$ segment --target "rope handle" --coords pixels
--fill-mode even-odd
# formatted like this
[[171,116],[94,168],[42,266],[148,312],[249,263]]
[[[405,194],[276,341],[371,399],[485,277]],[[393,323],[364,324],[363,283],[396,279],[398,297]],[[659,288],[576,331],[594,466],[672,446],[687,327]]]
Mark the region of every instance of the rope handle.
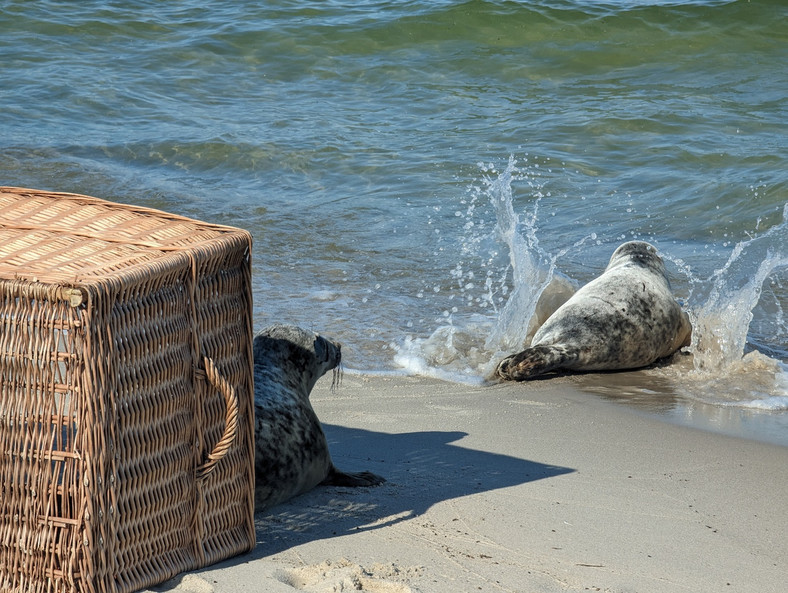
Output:
[[238,418],[239,404],[235,390],[219,372],[214,363],[210,358],[205,357],[203,360],[207,379],[224,397],[226,406],[226,425],[224,433],[221,438],[216,444],[204,463],[197,468],[197,478],[203,480],[210,474],[216,465],[227,453],[231,447],[237,435],[238,429]]

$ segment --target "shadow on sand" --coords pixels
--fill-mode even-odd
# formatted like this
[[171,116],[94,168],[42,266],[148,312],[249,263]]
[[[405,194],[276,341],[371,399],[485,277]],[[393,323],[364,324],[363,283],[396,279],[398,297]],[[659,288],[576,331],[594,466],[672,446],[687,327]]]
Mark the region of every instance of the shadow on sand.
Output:
[[467,435],[463,432],[445,432],[437,431],[391,434],[355,429],[332,425],[323,425],[333,459],[338,468],[347,471],[369,470],[385,477],[387,482],[381,486],[372,488],[319,487],[286,503],[255,516],[258,546],[249,554],[234,561],[243,561],[268,556],[308,541],[324,539],[361,530],[376,529],[419,516],[436,503],[477,493],[508,487],[572,472],[569,468],[548,465],[504,455],[465,448],[454,443]]

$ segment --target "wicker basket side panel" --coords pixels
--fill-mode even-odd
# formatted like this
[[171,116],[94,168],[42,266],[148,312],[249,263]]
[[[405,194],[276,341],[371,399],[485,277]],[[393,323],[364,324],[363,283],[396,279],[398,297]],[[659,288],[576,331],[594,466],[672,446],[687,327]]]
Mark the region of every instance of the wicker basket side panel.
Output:
[[60,299],[58,291],[50,287],[15,281],[0,280],[0,588],[4,591],[77,591],[85,575],[81,572],[83,554],[82,527],[85,497],[82,481],[84,466],[80,444],[81,401],[87,388],[83,383],[85,312]]
[[128,592],[158,583],[194,566],[197,546],[193,523],[196,511],[194,501],[196,452],[194,438],[196,417],[193,412],[195,394],[191,292],[192,272],[189,257],[173,257],[177,264],[160,270],[154,269],[125,285],[113,300],[107,324],[112,388],[113,435],[108,435],[110,457],[108,469],[115,484],[109,491],[109,512],[114,514],[112,538],[114,591]]
[[[254,500],[254,464],[252,347],[251,239],[244,233],[228,239],[229,246],[203,259],[199,267],[197,291],[198,331],[202,353],[213,360],[224,378],[234,387],[239,406],[237,435],[228,452],[199,485],[199,499],[204,562],[209,564],[252,549],[255,544],[253,516]],[[226,426],[226,405],[221,394],[208,387],[203,408],[205,430],[201,436],[203,450],[207,451],[219,441]]]

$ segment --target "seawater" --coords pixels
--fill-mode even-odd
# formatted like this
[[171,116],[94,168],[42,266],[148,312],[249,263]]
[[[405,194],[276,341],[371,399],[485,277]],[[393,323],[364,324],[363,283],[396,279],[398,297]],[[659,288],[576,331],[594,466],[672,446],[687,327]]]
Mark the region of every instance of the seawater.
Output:
[[[442,312],[442,322],[429,338],[408,338],[395,358],[403,367],[440,377],[479,383],[490,377],[500,357],[527,344],[537,327],[573,294],[579,283],[559,273],[560,261],[603,241],[593,231],[554,254],[539,247],[539,203],[545,197],[533,167],[518,168],[513,156],[500,174],[490,165],[479,165],[485,172],[481,186],[470,187],[466,210],[455,213],[464,220],[465,240],[458,263],[451,273],[456,283],[449,299],[457,303]],[[788,267],[788,203],[782,208],[781,221],[761,234],[738,242],[731,250],[726,263],[707,276],[701,275],[683,260],[662,253],[683,288],[676,293],[690,317],[693,328],[692,344],[681,353],[690,355],[687,361],[676,355],[673,376],[697,397],[727,405],[737,404],[762,409],[787,409],[788,403],[786,357],[785,272]],[[513,184],[519,181],[530,187],[536,196],[531,209],[517,215],[512,206]],[[655,241],[652,236],[633,233],[619,238]]]
[[578,378],[588,389],[665,402],[675,409],[738,411],[788,429],[788,318],[787,132],[788,48],[784,25],[788,10],[781,1],[531,1],[265,2],[237,1],[161,3],[118,1],[69,3],[7,1],[0,8],[0,183],[88,194],[246,228],[254,234],[255,325],[288,320],[340,339],[348,369],[368,373],[423,373],[461,382],[484,382],[499,356],[522,347],[540,321],[576,288],[601,273],[614,249],[630,238],[651,241],[665,258],[674,290],[692,317],[695,333],[689,350],[668,364],[640,373],[637,386],[620,384],[628,374]]

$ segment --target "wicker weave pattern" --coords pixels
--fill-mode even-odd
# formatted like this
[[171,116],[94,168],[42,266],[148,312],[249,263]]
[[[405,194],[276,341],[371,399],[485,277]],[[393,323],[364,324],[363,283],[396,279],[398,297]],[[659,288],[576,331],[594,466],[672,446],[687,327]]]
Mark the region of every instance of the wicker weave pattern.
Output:
[[251,345],[250,236],[243,231],[204,223],[151,210],[119,205],[88,197],[0,187],[0,590],[17,592],[129,592],[253,548],[253,398]]

